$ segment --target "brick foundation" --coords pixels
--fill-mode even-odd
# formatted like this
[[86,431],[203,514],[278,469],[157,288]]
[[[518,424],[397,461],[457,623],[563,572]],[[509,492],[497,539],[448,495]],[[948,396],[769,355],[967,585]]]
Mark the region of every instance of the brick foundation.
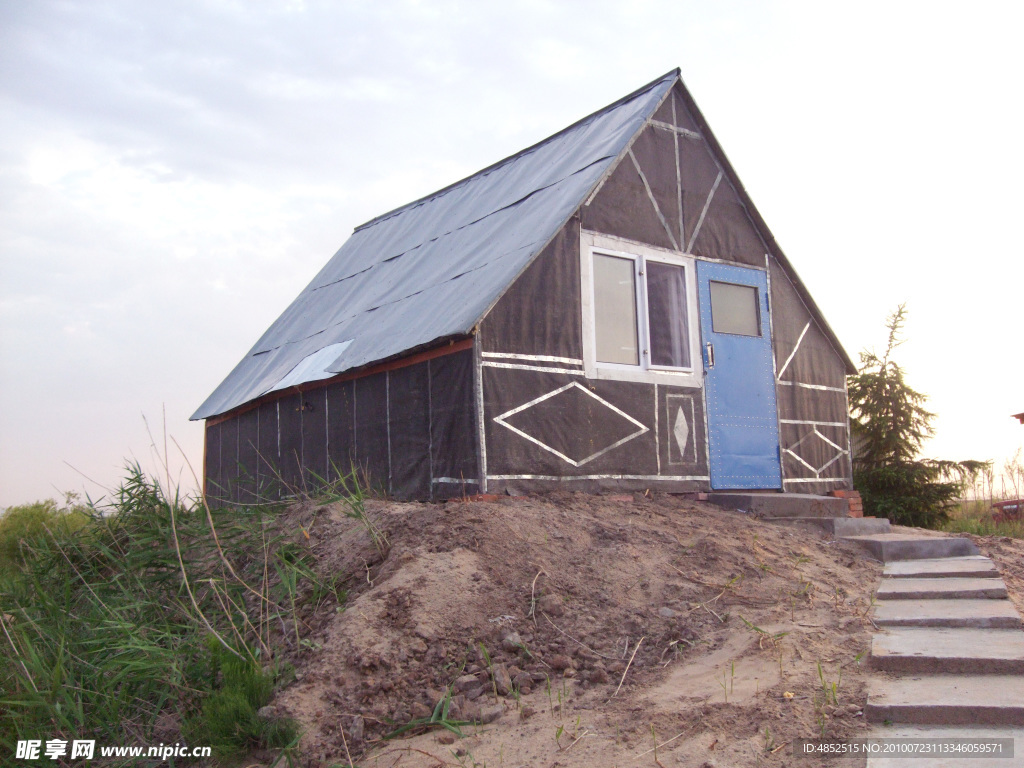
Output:
[[834,490],[829,494],[834,497],[847,499],[849,507],[849,516],[852,518],[864,518],[862,501],[859,492],[852,490]]

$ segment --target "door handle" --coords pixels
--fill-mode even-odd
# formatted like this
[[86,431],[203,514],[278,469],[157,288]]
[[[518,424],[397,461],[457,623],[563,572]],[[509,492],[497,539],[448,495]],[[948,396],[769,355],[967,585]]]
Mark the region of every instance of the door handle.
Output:
[[715,364],[715,360],[713,343],[709,342],[705,344],[707,352],[708,366],[709,368],[713,368]]

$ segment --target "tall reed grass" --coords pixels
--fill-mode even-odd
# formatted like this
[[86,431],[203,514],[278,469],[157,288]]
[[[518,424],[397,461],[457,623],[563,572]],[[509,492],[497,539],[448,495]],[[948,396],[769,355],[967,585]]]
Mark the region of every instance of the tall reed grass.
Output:
[[37,530],[21,538],[18,552],[0,571],[0,698],[0,744],[10,745],[21,739],[95,739],[99,745],[141,745],[174,741],[212,747],[221,758],[261,747],[285,747],[297,740],[294,723],[259,716],[282,669],[282,651],[298,651],[306,630],[301,607],[313,598],[344,601],[343,591],[318,581],[307,549],[276,528],[281,506],[209,508],[204,500],[188,500],[151,479],[135,464],[128,466],[125,479],[106,505],[87,507],[84,525]]

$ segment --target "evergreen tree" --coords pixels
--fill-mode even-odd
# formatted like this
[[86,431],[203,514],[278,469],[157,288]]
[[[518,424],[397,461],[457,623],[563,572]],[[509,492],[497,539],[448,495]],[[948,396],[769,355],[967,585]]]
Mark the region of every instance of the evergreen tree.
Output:
[[955,461],[917,458],[924,441],[934,433],[931,423],[935,415],[924,408],[927,396],[913,389],[905,382],[903,370],[893,358],[893,351],[903,343],[901,334],[906,315],[905,306],[901,304],[887,319],[888,339],[884,354],[880,357],[873,352],[862,351],[860,372],[848,379],[848,387],[854,450],[854,486],[861,494],[866,514],[889,518],[894,523],[924,527],[937,527],[947,519],[946,509],[959,497],[965,486],[988,463],[971,460]]

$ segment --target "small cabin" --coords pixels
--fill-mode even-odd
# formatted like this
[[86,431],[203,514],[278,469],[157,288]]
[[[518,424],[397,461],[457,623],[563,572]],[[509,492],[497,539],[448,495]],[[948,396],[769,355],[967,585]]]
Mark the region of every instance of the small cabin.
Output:
[[820,494],[853,488],[846,379],[856,369],[757,211],[676,70],[555,134],[463,180],[361,225],[192,416],[205,422],[205,489],[211,497],[248,504],[312,488],[353,472],[397,499],[437,499],[481,493],[606,489],[699,492],[740,489]]

